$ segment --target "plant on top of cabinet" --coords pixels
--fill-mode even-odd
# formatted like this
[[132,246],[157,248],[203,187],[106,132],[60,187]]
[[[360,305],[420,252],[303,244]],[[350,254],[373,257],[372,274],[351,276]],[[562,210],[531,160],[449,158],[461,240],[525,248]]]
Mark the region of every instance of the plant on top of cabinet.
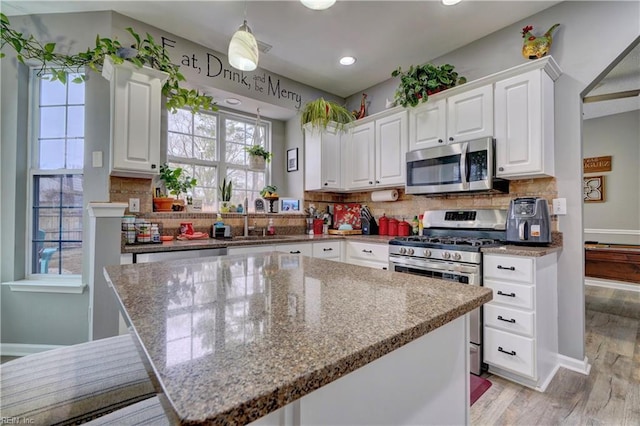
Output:
[[302,111],[301,120],[301,127],[305,127],[305,124],[310,123],[312,129],[324,131],[330,123],[335,124],[337,130],[343,130],[346,125],[354,121],[352,113],[346,108],[332,101],[327,101],[321,97],[313,101],[306,103]]
[[[68,74],[82,74],[71,82],[79,83],[85,80],[84,68],[87,67],[97,72],[102,68],[105,58],[109,57],[115,65],[128,61],[140,68],[146,66],[167,73],[168,77],[162,87],[162,94],[166,99],[166,108],[173,113],[182,108],[187,107],[194,113],[203,110],[217,111],[217,107],[212,97],[201,93],[197,90],[180,87],[181,82],[187,81],[179,70],[179,66],[172,63],[164,47],[156,42],[148,32],[144,39],[130,27],[125,30],[133,37],[134,41],[130,48],[122,46],[118,40],[96,35],[96,46],[75,54],[55,53],[56,43],[50,42],[43,45],[30,34],[26,39],[24,34],[11,28],[7,17],[0,13],[0,50],[9,44],[17,53],[16,57],[19,62],[37,63],[39,76],[66,83]],[[0,58],[5,57],[4,53],[0,52]]]
[[426,102],[430,95],[466,82],[466,77],[459,77],[453,65],[445,64],[438,66],[430,64],[412,66],[405,72],[399,67],[391,73],[392,77],[400,77],[400,83],[395,93],[395,103],[405,107],[410,106],[414,107],[421,102]]

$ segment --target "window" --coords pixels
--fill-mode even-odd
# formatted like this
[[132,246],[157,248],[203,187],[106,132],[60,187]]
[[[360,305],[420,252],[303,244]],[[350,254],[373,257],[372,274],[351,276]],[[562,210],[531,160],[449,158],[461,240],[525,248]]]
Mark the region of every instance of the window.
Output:
[[270,123],[260,122],[257,134],[255,118],[225,112],[192,114],[184,110],[168,115],[168,138],[167,161],[171,167],[182,167],[188,175],[197,179],[197,185],[191,196],[203,199],[203,211],[216,211],[219,193],[218,188],[223,178],[231,179],[233,183],[231,204],[239,205],[247,198],[251,207],[264,186],[267,178],[266,172],[250,171],[248,155],[243,148],[258,143],[269,150]]
[[[34,98],[32,116],[32,135],[30,176],[31,194],[31,235],[30,274],[80,275],[82,271],[83,182],[84,134],[84,83],[71,83],[65,84],[39,77],[33,73]],[[70,74],[68,82],[77,76]]]

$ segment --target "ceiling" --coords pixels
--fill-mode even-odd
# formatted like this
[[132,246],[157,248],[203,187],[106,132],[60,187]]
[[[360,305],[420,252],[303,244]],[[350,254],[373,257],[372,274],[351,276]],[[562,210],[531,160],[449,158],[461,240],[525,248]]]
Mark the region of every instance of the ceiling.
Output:
[[[2,12],[9,16],[38,13],[63,13],[85,11],[112,10],[197,43],[218,52],[226,53],[231,36],[242,22],[245,15],[249,25],[259,41],[272,46],[268,52],[260,54],[259,67],[288,78],[342,97],[353,95],[389,78],[393,69],[426,62],[554,5],[560,1],[500,1],[464,0],[456,6],[444,7],[439,0],[389,1],[339,1],[327,11],[314,11],[306,8],[298,0],[282,1],[59,1],[2,0]],[[626,85],[623,81],[638,77],[639,55],[630,58],[610,73],[592,93],[615,92]],[[244,103],[235,109],[252,112],[259,106],[264,116],[283,119],[291,117],[294,112],[235,95]],[[356,56],[357,62],[351,67],[339,66],[338,59],[345,55]],[[218,100],[230,95],[212,88],[203,88]]]

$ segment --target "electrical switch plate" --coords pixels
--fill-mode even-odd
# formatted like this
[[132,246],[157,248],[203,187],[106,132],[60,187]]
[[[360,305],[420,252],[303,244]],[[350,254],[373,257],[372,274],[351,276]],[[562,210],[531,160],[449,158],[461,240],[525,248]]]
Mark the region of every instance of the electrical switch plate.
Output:
[[98,168],[99,168],[103,166],[103,158],[102,151],[93,151],[92,154],[92,166]]
[[556,215],[566,215],[567,213],[567,209],[566,198],[558,198],[552,200],[553,214]]
[[129,211],[132,213],[138,213],[140,210],[140,199],[138,198],[130,198],[129,201]]

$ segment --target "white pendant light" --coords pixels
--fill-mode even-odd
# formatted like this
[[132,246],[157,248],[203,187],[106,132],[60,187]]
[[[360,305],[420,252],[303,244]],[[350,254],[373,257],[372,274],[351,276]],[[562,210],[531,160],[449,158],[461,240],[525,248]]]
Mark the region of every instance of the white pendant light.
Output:
[[246,19],[244,22],[234,34],[230,42],[228,52],[228,61],[231,66],[242,71],[254,71],[257,67],[259,55],[257,42],[250,29],[247,24]]
[[337,1],[335,0],[300,0],[303,5],[311,9],[316,10],[324,10],[329,8]]

